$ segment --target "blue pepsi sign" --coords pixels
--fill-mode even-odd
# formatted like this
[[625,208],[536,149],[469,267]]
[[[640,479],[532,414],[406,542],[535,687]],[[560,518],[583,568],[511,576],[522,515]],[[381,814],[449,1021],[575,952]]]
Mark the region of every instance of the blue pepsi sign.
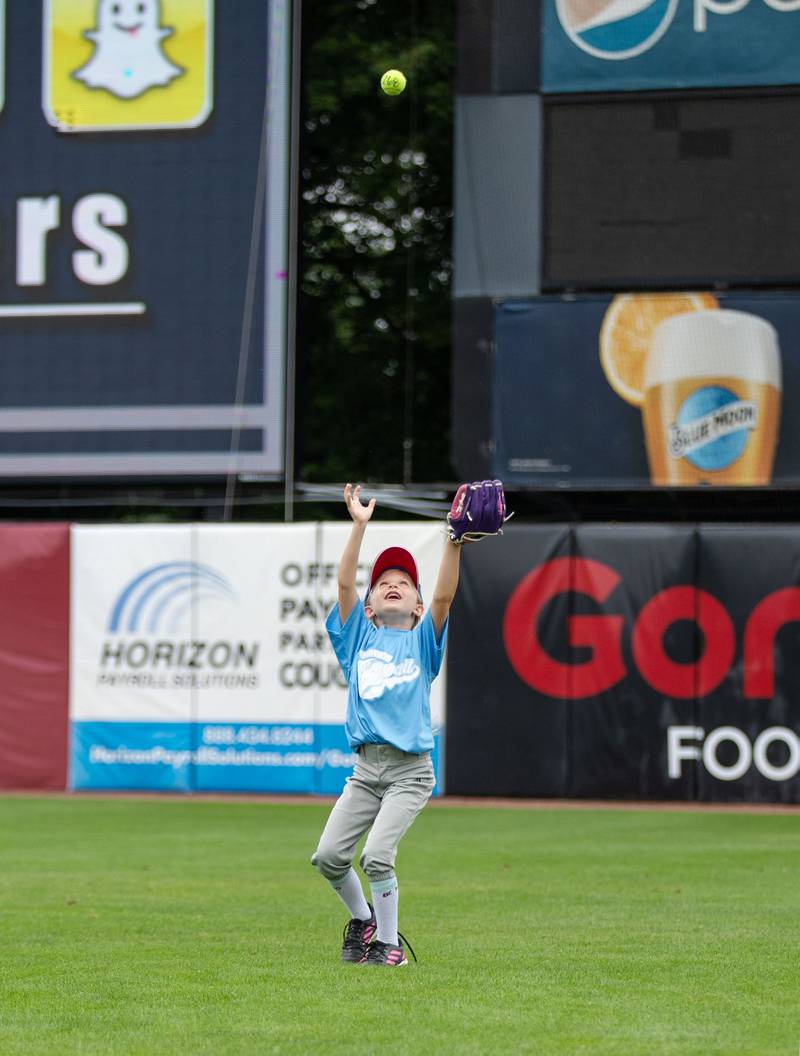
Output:
[[542,9],[541,63],[543,92],[566,92],[793,84],[800,83],[800,0],[545,0]]

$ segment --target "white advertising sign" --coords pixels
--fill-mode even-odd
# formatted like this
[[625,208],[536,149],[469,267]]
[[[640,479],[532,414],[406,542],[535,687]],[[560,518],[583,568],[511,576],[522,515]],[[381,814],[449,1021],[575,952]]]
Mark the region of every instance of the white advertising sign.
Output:
[[[71,780],[75,788],[160,788],[182,790],[221,790],[338,792],[354,761],[343,732],[347,689],[324,628],[325,617],[336,600],[337,563],[350,527],[345,524],[262,525],[197,525],[114,527],[74,526],[72,531]],[[362,553],[359,588],[365,589],[369,567],[379,551],[390,545],[404,545],[417,556],[424,599],[431,596],[443,540],[439,526],[384,522],[370,526]],[[431,707],[438,752],[444,720],[444,669],[433,685]]]

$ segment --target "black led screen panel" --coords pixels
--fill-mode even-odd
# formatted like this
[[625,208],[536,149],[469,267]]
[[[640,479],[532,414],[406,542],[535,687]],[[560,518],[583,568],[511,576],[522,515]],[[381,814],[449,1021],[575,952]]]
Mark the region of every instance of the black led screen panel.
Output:
[[800,185],[800,95],[743,96],[729,93],[726,97],[552,102],[545,106],[544,174],[545,178],[543,289],[554,291],[569,289],[641,289],[693,285],[792,285],[800,281]]

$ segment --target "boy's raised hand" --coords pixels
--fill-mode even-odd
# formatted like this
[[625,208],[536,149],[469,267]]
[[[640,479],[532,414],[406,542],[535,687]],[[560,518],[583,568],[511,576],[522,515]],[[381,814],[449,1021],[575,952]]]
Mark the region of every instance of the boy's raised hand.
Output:
[[353,526],[339,562],[338,575],[338,604],[340,620],[344,624],[358,600],[356,585],[359,553],[366,525],[371,517],[376,504],[375,497],[365,506],[360,499],[360,485],[354,486],[348,482],[344,490],[344,499],[353,522]]
[[366,506],[362,503],[360,498],[361,484],[354,486],[347,482],[344,491],[344,499],[351,517],[355,523],[366,525],[373,513],[376,503],[376,499],[372,498]]

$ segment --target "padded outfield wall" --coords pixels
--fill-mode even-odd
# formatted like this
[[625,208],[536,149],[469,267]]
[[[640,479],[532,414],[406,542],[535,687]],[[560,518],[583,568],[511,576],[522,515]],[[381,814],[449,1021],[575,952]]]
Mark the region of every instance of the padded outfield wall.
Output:
[[448,662],[447,791],[463,794],[795,803],[800,801],[800,536],[796,525],[517,525],[499,543],[470,549],[455,610]]
[[[459,594],[452,614],[446,667],[434,684],[432,712],[437,735],[436,763],[439,794],[800,803],[800,534],[796,525],[535,525],[511,522],[502,538],[465,549]],[[335,570],[347,524],[125,526],[3,525],[3,561],[0,565],[0,788],[338,793],[354,761],[342,735],[346,693],[324,630],[324,616],[336,597]],[[437,523],[382,523],[371,526],[361,576],[379,550],[393,542],[405,545],[419,557],[424,597],[430,598],[443,539]]]

